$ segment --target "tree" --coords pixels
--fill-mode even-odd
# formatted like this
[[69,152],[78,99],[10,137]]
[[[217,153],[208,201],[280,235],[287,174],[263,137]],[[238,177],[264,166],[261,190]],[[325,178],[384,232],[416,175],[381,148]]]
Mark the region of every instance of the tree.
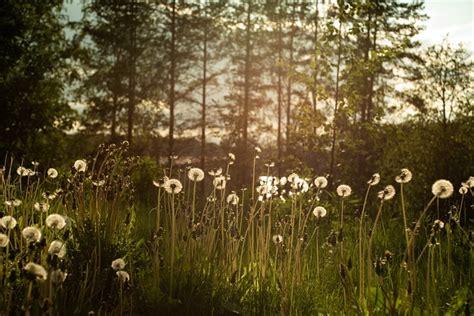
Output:
[[0,24],[2,31],[0,37],[0,91],[2,98],[2,104],[0,108],[0,155],[4,156],[7,151],[23,155],[27,154],[38,160],[42,154],[58,153],[59,147],[59,141],[64,131],[72,126],[72,112],[63,95],[64,85],[69,71],[66,61],[70,51],[63,32],[63,23],[60,13],[62,6],[62,1],[49,1],[45,3],[35,2],[29,2],[1,1],[0,6]]

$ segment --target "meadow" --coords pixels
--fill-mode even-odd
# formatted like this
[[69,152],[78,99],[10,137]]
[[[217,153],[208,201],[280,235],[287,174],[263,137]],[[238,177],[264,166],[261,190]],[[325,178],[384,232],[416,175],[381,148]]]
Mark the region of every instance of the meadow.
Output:
[[[406,197],[416,175],[402,165],[397,177],[390,179],[376,173],[368,180],[364,197],[354,196],[350,183],[332,186],[323,175],[292,173],[284,177],[276,177],[273,163],[264,163],[259,159],[260,149],[255,148],[250,186],[237,190],[232,185],[236,157],[230,153],[221,169],[204,171],[190,165],[172,165],[166,169],[148,166],[145,160],[128,154],[128,143],[118,145],[101,145],[96,155],[71,162],[68,168],[56,168],[36,162],[16,161],[7,157],[1,170],[0,241],[0,315],[142,315],[324,315],[329,314],[452,315],[473,313],[474,263],[472,216],[474,177],[466,175],[466,181],[459,186],[443,178],[431,184],[431,191],[423,209],[416,209]],[[152,198],[145,204],[144,195]],[[202,186],[204,179],[210,185]]]

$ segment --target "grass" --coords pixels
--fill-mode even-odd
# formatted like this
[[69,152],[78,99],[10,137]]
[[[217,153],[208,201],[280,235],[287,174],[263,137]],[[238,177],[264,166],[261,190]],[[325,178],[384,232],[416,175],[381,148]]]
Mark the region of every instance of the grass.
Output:
[[[42,166],[33,166],[23,177],[16,173],[17,162],[8,160],[1,178],[1,217],[12,216],[18,221],[14,228],[0,226],[0,232],[8,242],[0,251],[0,314],[86,314],[91,311],[100,314],[214,314],[309,315],[333,313],[419,315],[423,313],[468,314],[473,310],[474,258],[469,202],[472,198],[474,180],[470,179],[463,196],[456,193],[445,199],[446,191],[436,191],[423,210],[410,209],[404,195],[411,185],[408,179],[396,185],[397,194],[393,198],[372,178],[363,201],[347,193],[342,197],[322,184],[294,174],[284,179],[271,177],[272,165],[265,166],[265,177],[258,177],[255,158],[250,190],[229,191],[234,158],[230,156],[224,169],[206,178],[214,184],[204,197],[198,194],[198,176],[187,176],[190,168],[180,169],[176,166],[167,174],[155,174],[154,186],[142,184],[136,176],[144,162],[127,155],[127,144],[100,147],[97,156],[87,159],[87,170],[60,170],[58,178],[49,178]],[[43,234],[40,239],[28,242],[21,233],[26,226],[36,227]],[[144,194],[134,190],[138,187],[155,196],[152,207],[147,207],[134,197]],[[58,213],[67,221],[65,227],[49,227],[47,217]],[[63,242],[67,250],[64,258],[48,248],[54,240]],[[40,272],[24,269],[30,261],[45,267],[47,277],[44,281]],[[124,259],[125,267],[112,267],[112,260]],[[316,215],[312,212],[318,205],[328,211]],[[35,202],[47,207],[34,209]],[[394,181],[381,178],[388,184]]]

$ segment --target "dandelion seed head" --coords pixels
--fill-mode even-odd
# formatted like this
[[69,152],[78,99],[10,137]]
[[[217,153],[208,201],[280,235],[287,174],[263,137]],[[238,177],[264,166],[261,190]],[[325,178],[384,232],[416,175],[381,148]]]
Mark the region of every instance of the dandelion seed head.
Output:
[[213,179],[213,184],[216,190],[221,190],[225,189],[226,185],[226,181],[227,181],[225,177],[221,175],[217,176]]
[[35,202],[34,205],[34,209],[37,211],[42,212],[46,212],[48,211],[50,207],[49,203],[45,202]]
[[170,179],[164,183],[163,186],[163,187],[167,193],[172,194],[177,194],[181,192],[182,190],[182,186],[181,182],[177,179]]
[[467,187],[470,188],[474,188],[474,176],[470,176],[468,180],[466,182]]
[[188,177],[191,181],[198,182],[202,181],[204,179],[205,175],[203,170],[195,167],[196,168],[191,168],[188,172]]
[[233,192],[227,196],[226,200],[228,204],[234,205],[238,205],[239,201],[239,196]]
[[445,224],[444,222],[438,219],[434,221],[432,227],[433,232],[438,232],[442,229],[444,228]]
[[8,215],[1,218],[0,219],[0,225],[6,229],[13,229],[16,227],[17,223],[16,219],[13,217]]
[[453,194],[454,188],[451,182],[447,180],[443,179],[442,179],[435,181],[432,186],[432,194],[439,198],[444,199],[448,198]]
[[299,178],[299,176],[295,173],[291,173],[287,178],[288,182],[293,183],[295,183]]
[[254,148],[256,153],[261,153],[261,148],[256,146],[255,148]]
[[59,269],[55,270],[53,270],[50,274],[50,278],[53,284],[58,285],[63,284],[66,279],[68,274],[67,273],[62,271]]
[[59,230],[63,229],[66,225],[66,221],[65,219],[62,215],[56,214],[50,214],[46,219],[46,225],[50,228]]
[[313,213],[314,216],[319,219],[320,218],[325,217],[327,215],[327,211],[324,207],[320,206],[318,206],[314,208]]
[[49,168],[47,171],[47,176],[52,179],[53,179],[57,178],[58,174],[58,171],[54,168]]
[[112,261],[111,266],[114,270],[118,271],[119,270],[123,270],[126,265],[125,261],[121,258],[119,258]]
[[23,269],[29,274],[37,280],[40,281],[45,281],[47,278],[47,273],[46,269],[42,266],[38,264],[32,262],[28,262],[24,267]]
[[272,241],[276,244],[281,244],[283,241],[283,236],[278,234],[274,235],[273,234]]
[[283,186],[287,183],[287,178],[285,177],[281,177],[279,180],[279,184]]
[[9,243],[9,239],[7,235],[2,233],[0,233],[0,247],[6,247]]
[[459,189],[459,193],[462,195],[463,195],[467,194],[468,190],[469,190],[466,184],[464,182]]
[[234,154],[232,153],[228,153],[228,158],[229,162],[233,162],[232,163],[234,162],[236,158]]
[[396,175],[395,181],[398,183],[407,183],[412,180],[412,173],[409,169],[405,168],[404,168],[400,170],[402,171],[401,172],[397,177]]
[[209,171],[208,174],[214,177],[217,177],[221,175],[222,173],[222,168],[217,168],[219,169]]
[[32,161],[31,164],[36,167],[39,166],[39,162],[35,161]]
[[300,191],[301,193],[305,193],[309,191],[309,186],[308,182],[304,179],[301,179],[301,178],[296,181],[297,187]]
[[78,172],[85,172],[87,168],[87,164],[85,160],[79,159],[74,162],[74,169]]
[[336,191],[338,195],[339,196],[344,198],[349,196],[350,194],[351,196],[352,191],[351,187],[347,185],[343,184],[342,184],[337,187]]
[[48,250],[48,254],[53,256],[55,255],[59,258],[63,258],[66,254],[66,248],[65,244],[61,241],[57,240],[53,240],[55,241],[52,241]]
[[28,243],[34,243],[39,242],[42,236],[41,232],[38,228],[30,226],[25,228],[22,231],[22,236],[26,239]]
[[106,181],[103,179],[96,181],[92,181],[92,184],[97,187],[100,187],[105,185]]
[[22,177],[28,176],[32,176],[36,173],[33,170],[26,168],[22,166],[19,166],[16,171],[18,175]]
[[387,185],[384,189],[384,190],[378,192],[378,198],[382,199],[383,200],[389,200],[393,198],[395,196],[396,192],[395,188],[391,185]]
[[162,187],[164,186],[164,182],[165,183],[170,179],[166,176],[162,177],[159,181],[153,180],[153,185],[156,187]]
[[117,271],[116,274],[118,278],[121,283],[125,283],[130,281],[130,275],[125,271]]
[[319,177],[316,177],[313,183],[317,189],[321,189],[326,188],[328,183],[327,178],[322,176],[317,176]]
[[376,173],[372,175],[371,179],[367,182],[370,186],[374,186],[378,184],[380,181],[380,174],[378,173]]

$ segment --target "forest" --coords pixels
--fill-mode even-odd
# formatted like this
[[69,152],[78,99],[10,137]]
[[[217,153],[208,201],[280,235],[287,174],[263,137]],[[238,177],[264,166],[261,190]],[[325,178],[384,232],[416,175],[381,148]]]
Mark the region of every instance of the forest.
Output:
[[[77,0],[19,1],[0,1],[0,287],[0,315],[95,315],[317,315],[336,314],[377,315],[474,314],[474,67],[472,50],[451,41],[449,34],[439,34],[437,43],[429,44],[418,39],[428,17],[424,1],[380,0],[231,0],[81,1]],[[72,7],[80,7],[80,18],[72,18]]]

